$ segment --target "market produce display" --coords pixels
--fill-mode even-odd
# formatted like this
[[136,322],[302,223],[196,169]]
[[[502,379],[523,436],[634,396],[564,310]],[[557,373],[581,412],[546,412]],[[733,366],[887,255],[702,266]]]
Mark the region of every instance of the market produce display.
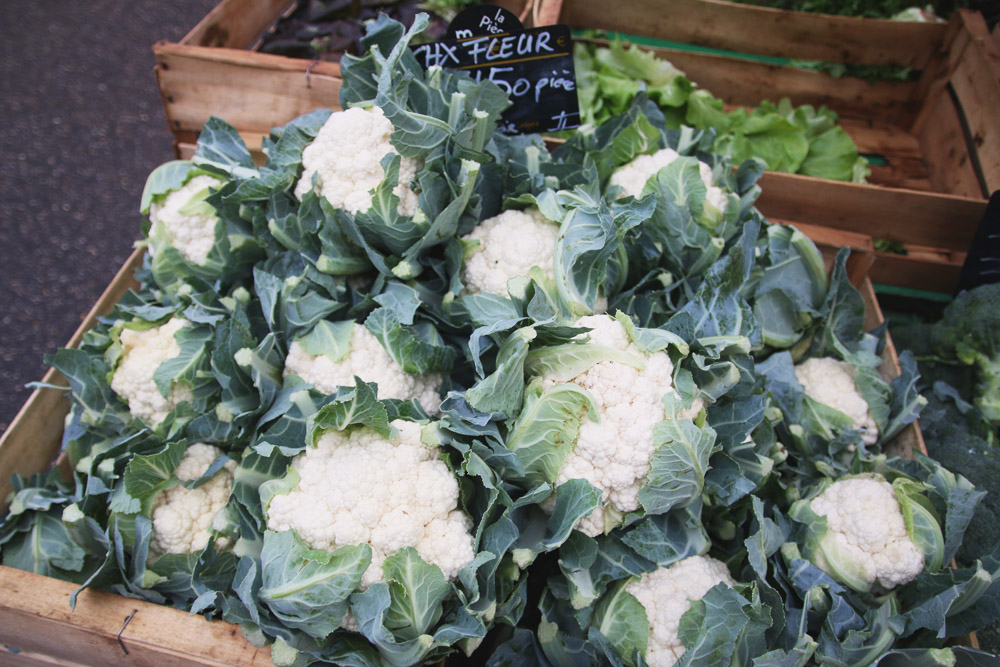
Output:
[[[73,395],[63,443],[73,479],[50,474],[19,478],[0,526],[0,563],[237,623],[250,643],[269,647],[275,664],[411,665],[466,658],[489,664],[988,664],[988,654],[945,644],[1000,616],[1000,552],[988,549],[961,568],[950,568],[983,492],[927,457],[902,458],[895,439],[923,408],[914,359],[904,354],[901,375],[887,382],[878,372],[885,330],[863,331],[865,301],[846,279],[844,250],[828,276],[817,248],[796,229],[767,222],[754,207],[763,163],[718,155],[715,132],[670,125],[657,104],[640,92],[621,113],[578,133],[552,152],[538,136],[506,136],[495,131],[507,99],[496,85],[439,69],[421,70],[407,45],[427,24],[420,16],[410,31],[383,16],[370,26],[363,56],[343,58],[342,112],[317,111],[274,130],[264,143],[267,164],[256,166],[236,130],[218,118],[206,124],[193,161],[168,163],[152,173],[141,200],[147,257],[132,291],[74,348],[51,355]],[[329,130],[347,123],[355,134],[331,141]],[[857,506],[860,497],[879,503],[875,514]]]
[[665,116],[668,127],[690,126],[702,129],[715,128],[718,133],[712,151],[723,154],[738,162],[753,158],[763,159],[770,170],[844,181],[864,182],[869,173],[867,163],[848,134],[838,124],[838,115],[824,106],[817,110],[809,104],[795,107],[785,98],[774,104],[764,99],[757,108],[725,110],[723,100],[702,89],[669,62],[635,45],[626,45],[616,40],[607,47],[588,42],[577,42],[574,46],[574,63],[578,83],[581,122],[598,124],[627,109],[638,90],[644,89],[651,100],[657,103]]

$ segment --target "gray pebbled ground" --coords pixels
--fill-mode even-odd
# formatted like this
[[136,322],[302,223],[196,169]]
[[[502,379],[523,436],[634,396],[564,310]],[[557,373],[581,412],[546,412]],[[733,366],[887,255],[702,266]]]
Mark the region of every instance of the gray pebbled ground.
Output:
[[152,44],[159,39],[178,40],[195,25],[219,0],[176,0],[161,3],[112,0],[30,2],[26,0],[0,1],[0,432],[5,430],[30,392],[23,385],[41,378],[46,368],[43,357],[66,342],[128,255],[139,234],[138,202],[147,175],[156,165],[174,157],[153,70]]

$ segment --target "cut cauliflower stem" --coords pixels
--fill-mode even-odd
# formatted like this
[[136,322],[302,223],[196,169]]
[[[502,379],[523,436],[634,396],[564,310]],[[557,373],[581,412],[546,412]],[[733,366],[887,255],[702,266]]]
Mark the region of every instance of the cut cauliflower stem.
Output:
[[469,234],[461,238],[466,241],[475,241],[479,244],[464,262],[461,278],[469,293],[486,293],[507,296],[507,281],[517,276],[527,276],[532,267],[537,266],[550,278],[554,278],[554,252],[560,225],[547,219],[535,207],[523,210],[509,210],[483,221]]
[[[346,110],[332,113],[313,141],[304,149],[302,157],[303,173],[295,189],[295,196],[300,199],[313,188],[313,176],[317,178],[315,188],[317,195],[324,197],[336,208],[355,214],[370,209],[372,204],[372,190],[380,184],[386,175],[380,161],[387,155],[398,153],[389,140],[394,127],[378,106],[367,109],[355,107]],[[393,191],[399,198],[398,213],[411,216],[417,212],[417,195],[409,187],[420,167],[419,161],[411,158],[402,158],[399,170],[398,184]]]
[[843,413],[851,419],[853,428],[861,430],[863,442],[867,445],[875,444],[878,439],[878,427],[869,412],[869,406],[856,387],[854,380],[854,369],[850,364],[830,357],[808,359],[795,367],[795,375],[807,394],[816,401]]
[[[210,529],[217,513],[225,507],[229,499],[236,465],[235,461],[229,461],[211,479],[195,488],[189,489],[180,484],[159,493],[155,498],[151,515],[153,525],[149,552],[155,557],[167,553],[191,553],[200,551],[205,548],[211,536]],[[211,445],[196,443],[189,446],[174,474],[182,482],[196,480],[206,472],[214,460],[224,452]],[[217,543],[220,548],[228,547],[228,540],[218,538]]]
[[[217,189],[223,185],[224,181],[209,175],[200,175],[188,181],[183,187],[168,194],[160,204],[153,202],[150,206],[149,218],[152,223],[163,225],[169,243],[180,252],[183,257],[195,265],[204,265],[215,242],[215,227],[219,217],[215,215],[187,215],[181,212],[194,196],[209,188]],[[149,251],[154,255],[157,249],[151,245]]]
[[291,345],[285,363],[284,375],[294,374],[311,384],[321,393],[332,394],[341,386],[354,387],[354,375],[368,382],[374,382],[378,385],[377,398],[382,399],[415,399],[431,414],[439,412],[441,400],[439,393],[443,378],[437,373],[418,375],[406,373],[390,355],[375,336],[362,325],[354,325],[350,342],[349,351],[343,359],[337,361],[326,355],[312,355],[296,340]]
[[[639,199],[649,179],[656,175],[663,168],[682,156],[672,149],[666,148],[649,155],[640,155],[614,172],[608,184],[622,187],[625,191],[621,196],[629,195]],[[720,188],[713,185],[712,170],[707,164],[699,161],[699,172],[702,180],[707,188],[706,201],[721,213],[725,211],[728,199],[726,193]]]
[[174,336],[182,328],[190,325],[184,318],[174,317],[162,325],[144,330],[123,329],[121,335],[121,354],[119,363],[112,376],[111,389],[128,402],[130,413],[148,425],[155,427],[160,424],[179,403],[193,399],[191,388],[184,384],[173,383],[169,396],[165,397],[161,394],[154,380],[154,372],[164,362],[180,354],[180,347]]
[[[638,493],[646,482],[654,449],[652,428],[666,417],[662,398],[667,394],[676,395],[672,381],[673,365],[665,351],[646,356],[631,342],[623,325],[606,314],[581,317],[574,326],[591,328],[589,342],[644,356],[645,368],[641,370],[620,362],[602,361],[570,381],[588,391],[595,400],[600,422],[584,420],[575,444],[558,473],[556,486],[570,480],[582,478],[602,492],[602,504],[622,513],[639,510]],[[575,528],[592,537],[605,532],[605,509],[601,506],[579,521]],[[688,419],[698,414],[704,404],[697,398],[695,404],[680,415]],[[555,379],[543,378],[543,390],[559,384]],[[554,496],[542,507],[550,512],[554,505]]]
[[295,530],[299,537],[313,549],[331,551],[346,545],[370,544],[373,560],[361,579],[363,589],[384,580],[382,565],[387,556],[402,548],[414,546],[423,560],[439,567],[449,581],[475,556],[471,520],[458,507],[459,485],[435,449],[421,443],[421,424],[396,420],[393,425],[397,432],[391,441],[369,428],[357,428],[348,432],[330,431],[321,436],[316,446],[295,457],[292,464],[300,479],[297,487],[288,494],[278,495],[271,500],[267,516],[268,529],[275,531]]
[[731,576],[725,564],[709,556],[692,556],[675,563],[667,568],[661,568],[643,574],[639,580],[630,582],[626,586],[626,591],[635,597],[645,609],[649,626],[649,639],[645,657],[650,667],[669,667],[679,660],[686,650],[678,635],[680,618],[689,610],[692,601],[700,599],[712,588],[720,582],[732,587],[737,583]]
[[[868,585],[876,583],[887,590],[909,582],[920,574],[924,566],[924,555],[908,534],[900,506],[891,484],[882,479],[859,477],[845,479],[835,482],[808,504],[814,513],[826,517],[827,531],[822,539],[835,541],[837,553],[851,561],[852,569],[860,568]],[[822,555],[825,549],[817,550],[816,566],[830,573],[831,568]]]

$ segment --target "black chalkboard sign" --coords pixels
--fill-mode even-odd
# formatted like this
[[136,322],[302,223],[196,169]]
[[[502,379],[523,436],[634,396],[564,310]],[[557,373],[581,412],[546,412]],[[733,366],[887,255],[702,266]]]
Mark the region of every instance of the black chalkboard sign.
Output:
[[475,80],[491,80],[507,92],[512,104],[502,116],[502,129],[509,133],[528,133],[549,132],[573,128],[579,126],[579,110],[572,54],[572,39],[568,26],[560,25],[521,30],[519,22],[495,11],[498,7],[478,6],[465,11],[456,18],[459,25],[454,32],[459,39],[448,39],[413,47],[414,54],[424,67],[436,66],[468,71]]
[[980,223],[962,268],[956,294],[983,284],[1000,282],[1000,190],[993,193],[983,218]]

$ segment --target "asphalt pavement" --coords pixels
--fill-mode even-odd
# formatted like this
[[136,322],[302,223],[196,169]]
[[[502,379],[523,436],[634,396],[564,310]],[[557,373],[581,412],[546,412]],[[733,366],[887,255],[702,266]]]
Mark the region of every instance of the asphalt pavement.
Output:
[[171,138],[165,122],[153,68],[152,44],[161,39],[180,40],[219,0],[174,0],[165,3],[142,0],[5,0],[0,3],[0,432],[5,430],[30,393],[24,384],[41,378],[47,367],[42,357],[66,343],[140,238],[138,204],[146,177],[155,166],[173,158]]

